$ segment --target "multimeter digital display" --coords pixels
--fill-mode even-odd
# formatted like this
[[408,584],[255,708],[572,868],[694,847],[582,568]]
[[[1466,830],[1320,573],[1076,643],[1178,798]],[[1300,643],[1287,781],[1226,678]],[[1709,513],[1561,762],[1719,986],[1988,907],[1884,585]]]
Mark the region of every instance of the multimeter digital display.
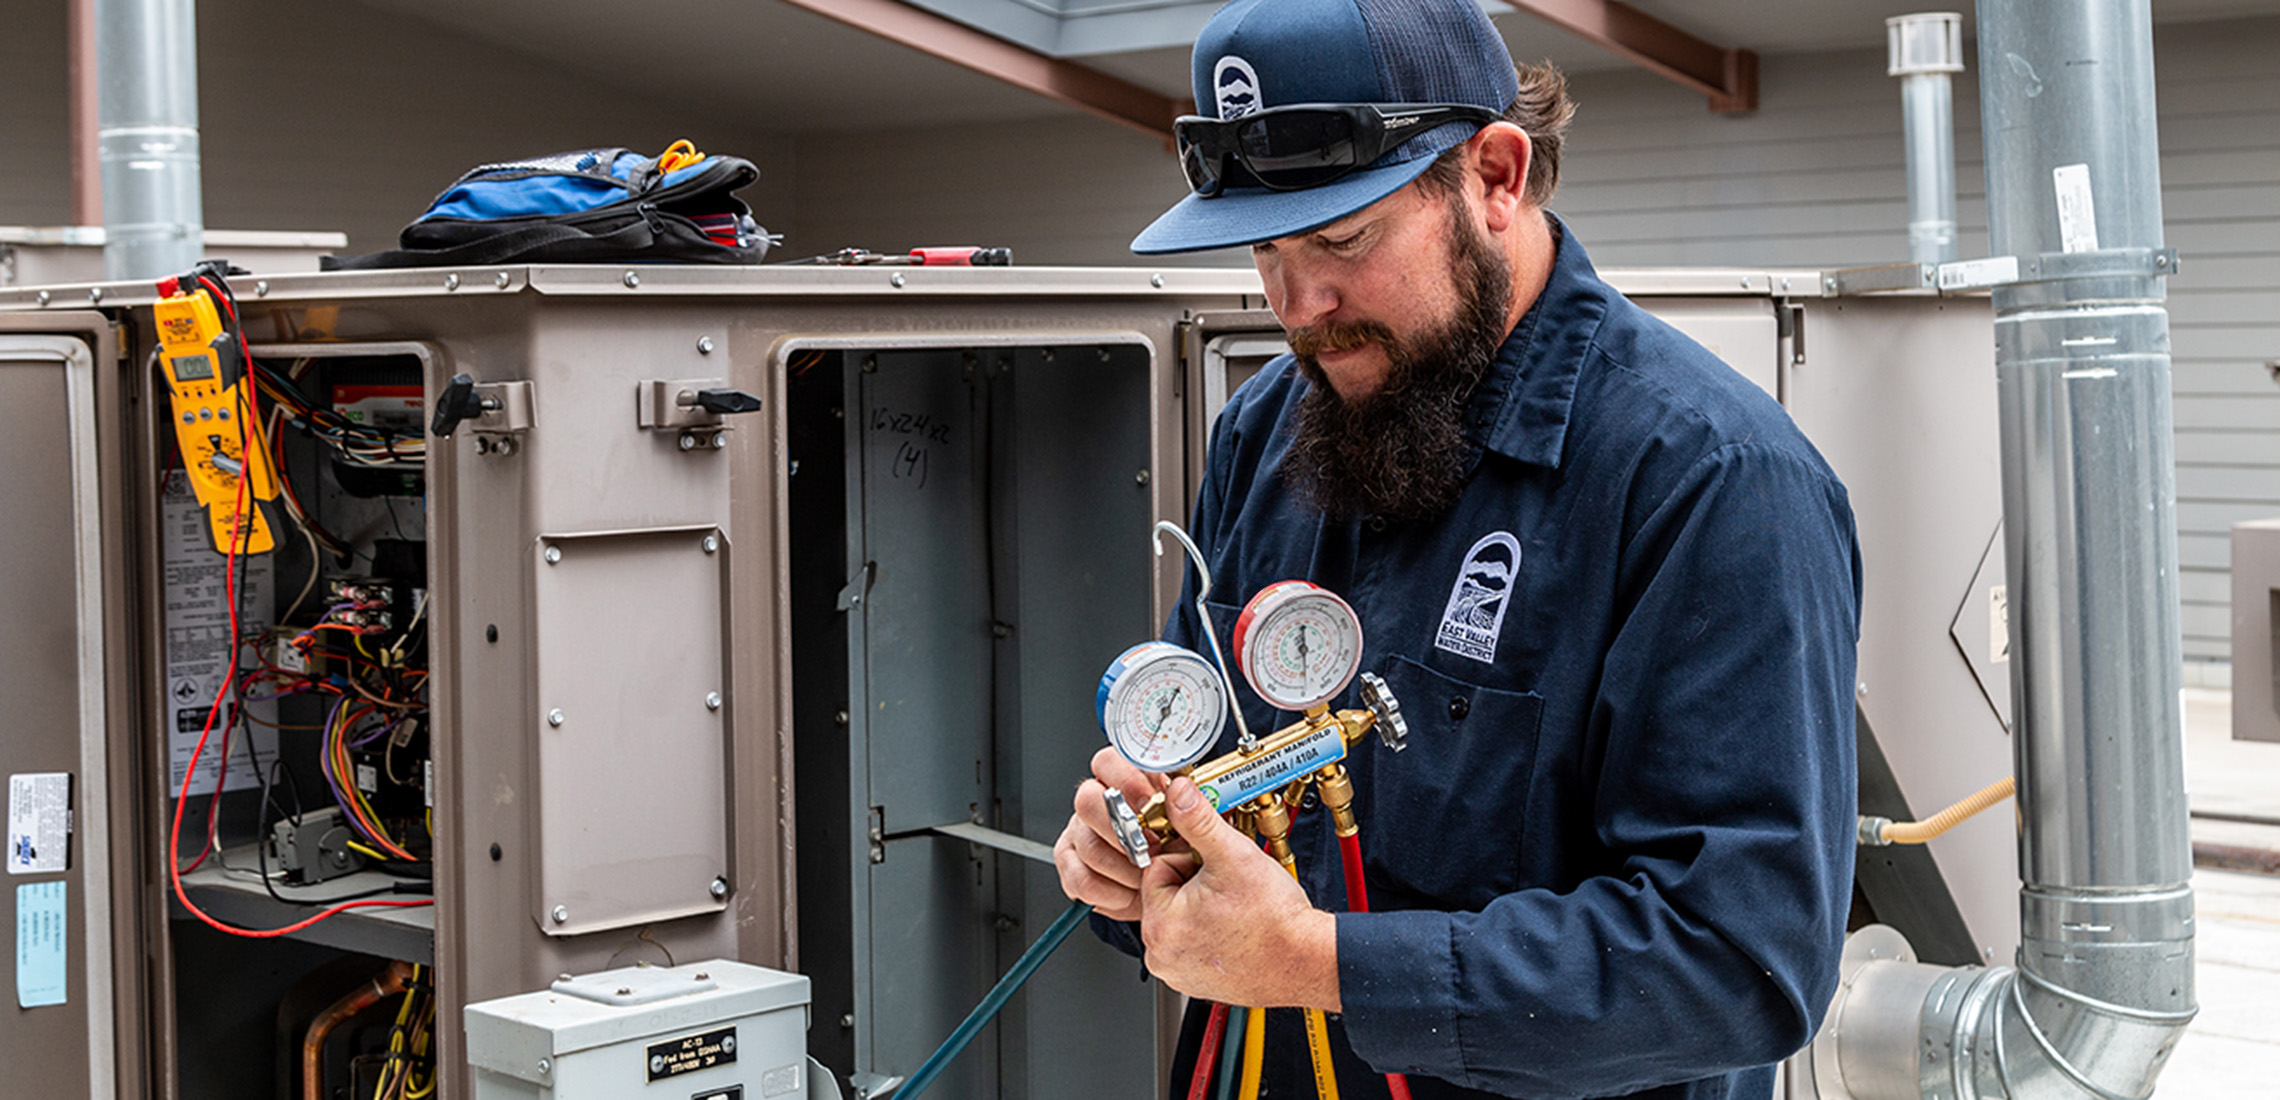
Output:
[[217,376],[213,358],[204,356],[191,355],[175,358],[170,363],[176,380],[185,382],[210,380]]

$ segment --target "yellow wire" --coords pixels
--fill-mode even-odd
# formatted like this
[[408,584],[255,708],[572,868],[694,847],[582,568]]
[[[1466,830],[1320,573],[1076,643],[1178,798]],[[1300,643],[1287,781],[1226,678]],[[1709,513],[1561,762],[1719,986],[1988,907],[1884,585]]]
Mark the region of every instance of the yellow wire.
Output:
[[376,860],[385,861],[390,858],[379,851],[369,847],[357,840],[349,840],[345,842],[346,846]]

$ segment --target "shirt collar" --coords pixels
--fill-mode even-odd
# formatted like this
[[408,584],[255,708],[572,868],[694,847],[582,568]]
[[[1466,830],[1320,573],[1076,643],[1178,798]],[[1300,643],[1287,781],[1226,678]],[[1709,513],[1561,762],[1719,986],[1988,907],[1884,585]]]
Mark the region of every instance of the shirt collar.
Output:
[[1525,463],[1556,469],[1559,465],[1581,367],[1615,292],[1598,279],[1586,253],[1557,217],[1547,213],[1555,251],[1553,267],[1545,287],[1498,350],[1492,365],[1469,403],[1471,437],[1484,448]]

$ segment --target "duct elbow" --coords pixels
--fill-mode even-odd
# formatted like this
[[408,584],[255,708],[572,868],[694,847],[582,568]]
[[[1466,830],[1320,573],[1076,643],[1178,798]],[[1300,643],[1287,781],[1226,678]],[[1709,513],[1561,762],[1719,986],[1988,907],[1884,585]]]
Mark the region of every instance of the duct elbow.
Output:
[[[2144,1100],[2193,1013],[2190,938],[2108,945],[2115,950],[2042,954],[2089,965],[2081,975],[2089,988],[2071,988],[2029,969],[1930,966],[1916,962],[1904,938],[1889,927],[1872,926],[1848,938],[1843,976],[1823,1028],[1795,1067],[1810,1095],[1825,1100],[1906,1100],[1971,1097],[2012,1100]],[[2035,955],[2039,945],[2031,939],[2022,957]]]

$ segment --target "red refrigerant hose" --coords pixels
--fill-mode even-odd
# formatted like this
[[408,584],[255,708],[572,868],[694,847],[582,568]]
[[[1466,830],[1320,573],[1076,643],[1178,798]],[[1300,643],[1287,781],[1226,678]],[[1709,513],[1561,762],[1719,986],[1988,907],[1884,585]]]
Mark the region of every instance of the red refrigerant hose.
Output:
[[[1339,836],[1349,912],[1369,913],[1366,885],[1363,875],[1363,864],[1358,833]],[[1389,1092],[1394,1100],[1411,1100],[1405,1076],[1398,1073],[1385,1074]]]
[[1207,1100],[1214,1075],[1214,1069],[1225,1032],[1230,1008],[1224,1003],[1213,1003],[1187,1094],[1187,1100]]

